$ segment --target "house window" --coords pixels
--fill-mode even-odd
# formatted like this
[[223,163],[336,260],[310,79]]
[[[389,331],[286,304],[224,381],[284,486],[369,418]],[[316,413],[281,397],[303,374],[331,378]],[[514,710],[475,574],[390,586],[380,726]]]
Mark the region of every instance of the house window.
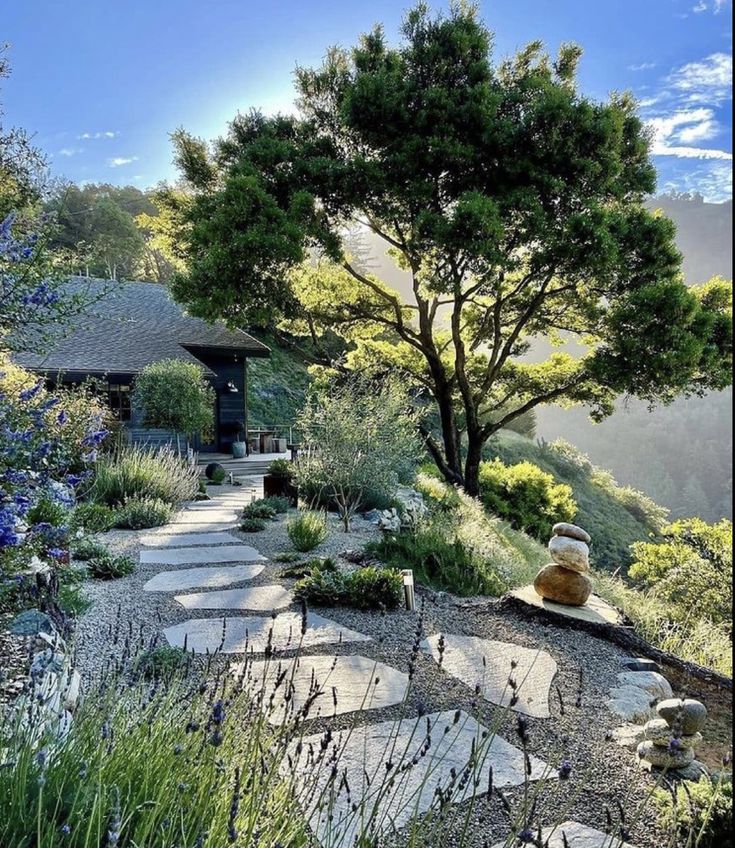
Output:
[[119,421],[126,422],[131,421],[131,386],[124,384],[108,384],[107,393],[109,406],[113,413]]

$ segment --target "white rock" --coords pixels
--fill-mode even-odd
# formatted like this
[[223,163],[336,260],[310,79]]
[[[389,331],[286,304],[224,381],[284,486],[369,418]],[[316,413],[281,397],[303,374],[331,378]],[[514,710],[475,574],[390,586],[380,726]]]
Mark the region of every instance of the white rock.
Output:
[[621,686],[626,686],[630,685],[643,689],[659,701],[673,697],[673,692],[671,686],[666,678],[658,672],[650,671],[630,671],[619,673],[617,676]]
[[[442,667],[446,673],[459,679],[471,688],[479,685],[483,697],[492,703],[503,706],[510,705],[513,692],[507,680],[512,677],[517,685],[517,702],[511,709],[531,716],[545,718],[550,716],[549,705],[549,694],[552,681],[557,672],[557,664],[548,652],[538,649],[530,649],[509,643],[469,636],[446,634],[444,638],[444,648]],[[422,643],[423,649],[431,653],[436,661],[440,661],[439,643],[442,637],[438,634],[430,637]],[[517,668],[512,668],[512,662],[517,663]]]
[[215,567],[182,569],[178,571],[166,571],[158,573],[144,585],[144,591],[181,591],[196,588],[219,588],[252,579],[262,573],[264,566],[259,564],[237,565]]
[[255,548],[245,545],[233,545],[208,548],[195,547],[191,548],[181,548],[154,550],[144,550],[140,552],[140,564],[183,565],[212,563],[243,562],[241,563],[264,561],[265,559]]
[[[359,832],[361,815],[368,815],[377,802],[377,814],[372,817],[379,833],[404,826],[413,815],[425,813],[434,802],[436,789],[454,788],[453,803],[487,792],[488,772],[492,764],[495,787],[522,785],[525,779],[524,757],[522,751],[489,731],[464,712],[447,711],[418,718],[369,724],[336,735],[324,754],[320,753],[323,735],[304,737],[299,755],[295,742],[289,751],[295,762],[296,796],[321,844],[344,848],[353,845],[355,836]],[[346,775],[350,790],[349,799],[345,790],[335,794],[333,804],[319,809],[320,797],[328,793],[333,756],[338,776]],[[531,755],[531,781],[553,776],[550,766]],[[460,789],[459,782],[472,756],[474,746],[476,765]],[[386,762],[392,763],[393,785],[385,786]],[[290,775],[289,765],[284,762],[283,773]],[[316,757],[317,767],[309,760]],[[426,748],[427,735],[431,741]]]
[[548,544],[548,549],[554,562],[564,568],[583,573],[589,570],[589,548],[587,544],[581,541],[564,536],[553,536]]
[[644,723],[655,714],[651,703],[653,699],[649,693],[637,686],[622,686],[614,688],[610,691],[610,698],[607,702],[608,708],[626,722],[635,723]]
[[192,619],[167,628],[162,632],[172,646],[184,647],[197,653],[218,652],[227,653],[264,652],[270,642],[272,650],[288,650],[322,644],[373,641],[370,637],[352,630],[311,612],[307,613],[306,632],[302,637],[302,614],[285,612],[273,617],[242,617],[203,619]]
[[187,609],[221,609],[267,611],[274,611],[289,606],[293,601],[293,594],[279,585],[265,585],[267,586],[247,587],[181,595],[177,595],[174,600]]
[[[248,662],[233,665],[232,669],[254,697],[260,697],[263,710],[271,724],[279,725],[291,721],[297,716],[304,718],[330,717],[351,712],[384,708],[401,703],[405,698],[409,685],[409,676],[392,667],[363,656],[319,656],[303,656],[295,660]],[[280,686],[274,691],[276,679],[281,680]],[[302,712],[308,701],[309,706],[305,716]]]
[[644,740],[644,729],[643,725],[635,724],[626,724],[617,728],[612,731],[612,738],[619,746],[627,748],[631,750],[635,750],[640,742]]

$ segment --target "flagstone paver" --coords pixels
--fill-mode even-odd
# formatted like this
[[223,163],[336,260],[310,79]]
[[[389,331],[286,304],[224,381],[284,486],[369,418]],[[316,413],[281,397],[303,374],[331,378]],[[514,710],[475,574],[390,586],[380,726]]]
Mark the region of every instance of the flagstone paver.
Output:
[[261,561],[265,559],[255,548],[245,545],[232,545],[209,548],[196,547],[190,548],[177,548],[158,550],[144,550],[140,552],[140,564],[185,565],[194,564]]
[[[502,706],[509,706],[514,692],[508,681],[511,676],[517,685],[516,691],[517,701],[511,708],[516,711],[535,717],[546,718],[550,716],[549,705],[549,694],[552,681],[557,671],[557,664],[550,654],[542,650],[525,648],[514,644],[468,636],[445,634],[443,656],[440,664],[447,673],[459,679],[469,687],[479,686],[483,697],[492,703]],[[440,641],[443,637],[437,634],[430,637],[422,643],[422,647],[440,662]]]
[[264,566],[260,564],[249,564],[245,565],[236,565],[182,569],[175,571],[164,571],[157,574],[144,584],[144,591],[182,591],[195,588],[217,588],[229,586],[235,583],[253,579],[264,571]]
[[319,644],[372,641],[371,637],[349,629],[309,611],[306,617],[306,631],[302,637],[302,614],[285,612],[273,617],[245,617],[193,619],[168,627],[163,632],[170,645],[183,647],[185,641],[189,649],[199,653],[213,652],[219,649],[224,653],[264,652],[270,643],[274,650],[296,649],[300,644],[306,648]]
[[[323,734],[307,737],[292,746],[292,753],[300,783],[297,797],[322,845],[351,846],[359,829],[361,812],[369,812],[381,792],[377,815],[378,830],[387,831],[393,825],[401,828],[413,815],[426,812],[434,801],[436,787],[454,789],[453,799],[455,803],[487,792],[489,767],[493,767],[493,786],[500,787],[523,784],[525,777],[524,752],[497,736],[491,737],[489,731],[464,712],[447,711],[419,718],[371,724],[337,735],[327,749],[325,766],[315,769],[309,758],[320,756]],[[332,755],[335,749],[340,752],[333,772],[339,776],[333,788],[336,796],[330,809],[316,810],[316,804],[324,791],[328,792],[332,773]],[[531,781],[550,776],[549,766],[538,758],[530,756]],[[386,787],[384,778],[387,762],[392,763],[393,786]],[[476,761],[468,780],[462,780],[474,748]],[[315,779],[306,778],[309,773],[317,775]]]
[[205,521],[177,523],[175,521],[161,528],[161,535],[173,535],[181,533],[204,533],[229,531],[237,528],[243,519],[229,520]]
[[[570,820],[556,826],[542,829],[542,844],[547,848],[595,848],[635,848],[629,842],[621,843],[619,839],[575,821]],[[506,840],[496,844],[492,848],[504,848],[508,844]]]
[[209,592],[196,593],[176,596],[175,600],[186,609],[222,609],[268,611],[274,611],[289,606],[293,601],[293,594],[280,585],[267,585],[254,587],[246,587]]
[[195,533],[181,532],[181,533],[154,534],[143,537],[141,541],[144,546],[157,548],[174,547],[207,546],[230,544],[237,544],[241,541],[229,532]]
[[[243,676],[244,685],[252,691],[265,691],[264,710],[270,723],[279,725],[291,720],[310,702],[305,718],[328,717],[356,711],[380,709],[398,704],[404,700],[409,684],[409,676],[388,665],[360,655],[348,656],[318,655],[289,660],[238,663],[232,666],[234,672]],[[278,677],[281,681],[271,707],[268,702]]]
[[185,524],[198,523],[221,522],[235,522],[240,518],[239,514],[231,508],[222,507],[217,509],[213,509],[206,512],[187,509],[176,514],[171,524]]

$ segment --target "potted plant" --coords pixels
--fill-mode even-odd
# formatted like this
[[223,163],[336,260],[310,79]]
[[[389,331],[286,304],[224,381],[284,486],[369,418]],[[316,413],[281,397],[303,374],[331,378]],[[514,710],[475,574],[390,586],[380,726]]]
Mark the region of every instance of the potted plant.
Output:
[[298,490],[296,486],[293,482],[293,476],[291,463],[284,459],[276,459],[271,462],[268,467],[268,472],[264,477],[264,497],[270,497],[275,496],[288,498],[295,508],[298,504]]
[[238,459],[245,458],[247,455],[247,442],[244,438],[244,424],[241,420],[236,423],[236,437],[232,444],[232,457]]

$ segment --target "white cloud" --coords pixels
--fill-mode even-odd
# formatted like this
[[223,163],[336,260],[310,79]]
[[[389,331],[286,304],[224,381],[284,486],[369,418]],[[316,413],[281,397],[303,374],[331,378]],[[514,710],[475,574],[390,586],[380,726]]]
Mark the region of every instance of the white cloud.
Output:
[[71,157],[77,155],[83,152],[83,148],[64,147],[66,148],[61,148],[58,152],[60,156]]
[[92,133],[88,132],[84,132],[77,136],[78,139],[92,140],[101,139],[111,139],[117,137],[120,133],[117,131],[103,131],[101,132],[96,132]]
[[628,66],[628,70],[636,72],[650,70],[656,67],[656,62],[644,62],[639,64],[633,64]]
[[674,91],[680,93],[690,103],[698,102],[716,104],[732,99],[732,55],[720,52],[711,55],[700,61],[688,63],[675,70],[667,79]]
[[708,7],[707,3],[703,0],[699,0],[699,2],[692,8],[692,12],[697,13],[701,13],[707,11]]
[[732,154],[724,150],[694,147],[693,143],[711,139],[718,135],[720,130],[712,109],[702,107],[693,109],[680,110],[672,114],[651,119],[648,123],[653,135],[651,152],[655,155],[689,158],[732,160]]
[[132,157],[117,157],[109,158],[107,161],[108,166],[112,168],[120,167],[131,163],[138,160],[137,155]]

